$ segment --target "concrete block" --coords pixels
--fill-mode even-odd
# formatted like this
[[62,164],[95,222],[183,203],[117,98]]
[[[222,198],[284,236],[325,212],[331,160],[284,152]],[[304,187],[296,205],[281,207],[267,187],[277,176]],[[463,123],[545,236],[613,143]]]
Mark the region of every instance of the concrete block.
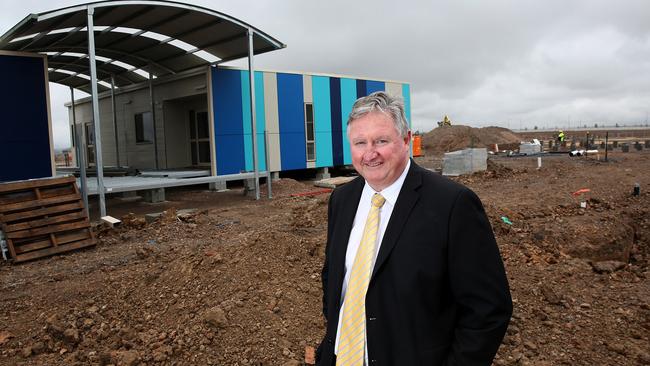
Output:
[[145,214],[145,221],[146,223],[150,223],[155,221],[162,216],[163,213],[161,212],[157,212],[159,213],[153,213]]
[[142,199],[142,197],[138,195],[137,191],[126,191],[128,192],[123,192],[118,195],[115,198],[123,202],[132,202],[137,201]]
[[209,183],[209,190],[214,191],[223,191],[227,190],[227,186],[226,181],[219,181],[217,182],[213,182]]
[[521,143],[519,147],[519,152],[520,154],[529,155],[537,154],[541,152],[541,146],[540,144],[528,143]]
[[151,203],[155,203],[164,202],[165,200],[165,192],[164,188],[154,188],[156,189],[151,189],[143,191],[143,197],[145,201]]
[[331,175],[330,175],[327,167],[323,168],[321,168],[317,169],[316,179],[319,180],[327,179],[331,178]]
[[470,174],[479,171],[483,171],[487,169],[487,149],[483,148],[474,148],[446,153],[443,159],[443,168],[442,175],[455,175]]

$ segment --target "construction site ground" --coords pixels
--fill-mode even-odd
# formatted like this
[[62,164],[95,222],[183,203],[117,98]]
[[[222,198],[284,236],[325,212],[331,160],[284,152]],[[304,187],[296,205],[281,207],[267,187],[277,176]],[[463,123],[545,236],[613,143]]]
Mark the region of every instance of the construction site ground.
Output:
[[[273,185],[274,199],[268,199],[263,188],[260,202],[242,194],[242,187],[222,192],[186,188],[167,191],[167,202],[158,204],[111,201],[109,213],[124,220],[120,228],[97,228],[99,244],[94,248],[17,265],[0,264],[0,365],[302,365],[305,361],[305,350],[318,345],[325,329],[321,312],[321,271],[326,235],[328,194],[310,183],[285,178]],[[624,152],[610,152],[608,162],[591,157],[570,157],[565,154],[543,156],[541,169],[537,169],[537,157],[490,157],[487,171],[455,178],[473,189],[482,199],[500,247],[510,283],[515,312],[494,365],[650,365],[650,286],[648,270],[650,231],[650,150]],[[146,223],[142,214],[167,210],[157,221]],[[441,156],[425,156],[415,160],[431,168]],[[196,212],[178,216],[175,211],[181,208],[198,208]],[[640,195],[632,195],[635,183],[639,183]],[[571,194],[585,188],[591,191],[577,195]]]

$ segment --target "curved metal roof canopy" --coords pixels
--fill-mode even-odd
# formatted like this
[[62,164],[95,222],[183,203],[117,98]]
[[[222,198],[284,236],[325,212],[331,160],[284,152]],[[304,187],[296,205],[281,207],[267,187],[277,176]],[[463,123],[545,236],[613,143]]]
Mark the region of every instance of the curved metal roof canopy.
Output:
[[246,23],[222,13],[198,6],[169,1],[151,1],[118,0],[87,3],[38,14],[30,14],[6,33],[0,37],[0,49],[9,51],[36,52],[48,55],[49,80],[91,93],[87,29],[89,8],[94,10],[94,36],[98,83],[99,91],[109,90],[112,75],[118,88],[147,81],[150,72],[154,77],[169,75],[203,66],[216,64],[249,56],[248,31],[253,32],[253,54],[259,54],[286,47],[283,43]]

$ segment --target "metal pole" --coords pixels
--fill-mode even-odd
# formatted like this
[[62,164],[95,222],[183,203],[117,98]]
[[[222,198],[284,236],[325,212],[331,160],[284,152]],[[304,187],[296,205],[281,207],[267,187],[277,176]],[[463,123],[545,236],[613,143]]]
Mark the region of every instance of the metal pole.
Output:
[[87,180],[86,166],[84,152],[82,149],[83,141],[81,137],[83,132],[82,125],[77,125],[76,118],[74,88],[70,87],[71,96],[72,114],[74,137],[76,160],[80,173],[80,189],[86,211],[89,215],[88,199]]
[[159,169],[158,156],[158,148],[156,128],[155,107],[154,95],[153,88],[153,75],[150,71],[149,76],[149,88],[150,96],[151,114],[153,129],[154,147],[155,169]]
[[255,190],[256,200],[260,200],[259,174],[258,159],[257,153],[258,153],[256,129],[255,100],[255,84],[253,58],[253,38],[254,32],[250,27],[248,30],[249,52],[248,60],[249,74],[251,109],[251,117],[253,141],[253,154],[254,172]]
[[93,121],[95,133],[95,153],[99,199],[100,203],[100,217],[106,216],[106,212],[105,191],[103,179],[103,167],[101,143],[101,130],[99,114],[99,108],[97,84],[97,74],[95,56],[94,23],[93,15],[94,11],[94,7],[88,7],[87,19],[88,23],[87,30],[90,68],[91,74],[91,83],[93,115]]
[[605,160],[607,163],[608,159],[608,131],[606,131],[605,146]]
[[82,149],[83,143],[82,135],[83,133],[83,124],[79,124],[75,126],[75,131],[77,148],[79,158],[78,161],[80,172],[80,182],[83,201],[88,214],[90,216],[89,210],[87,180],[86,162],[84,153]]
[[270,159],[268,151],[269,151],[269,144],[268,131],[264,130],[265,142],[265,157],[267,176],[267,182],[268,198],[271,199],[272,197],[272,175],[270,167]]
[[111,75],[111,92],[112,112],[113,124],[115,141],[116,155],[117,167],[120,167],[120,162],[119,147],[118,136],[117,121],[116,112],[115,89],[115,82],[114,75]]

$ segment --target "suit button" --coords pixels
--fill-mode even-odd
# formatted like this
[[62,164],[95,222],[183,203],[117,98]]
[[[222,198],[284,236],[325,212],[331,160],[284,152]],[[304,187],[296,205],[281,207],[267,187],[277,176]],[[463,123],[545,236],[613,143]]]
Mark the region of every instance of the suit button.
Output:
[[371,358],[370,363],[375,364],[377,364],[377,360],[376,359],[372,359]]
[[375,321],[376,319],[376,317],[369,317],[368,320],[371,321]]
[[333,342],[332,338],[328,338],[327,341],[329,344],[332,344]]

